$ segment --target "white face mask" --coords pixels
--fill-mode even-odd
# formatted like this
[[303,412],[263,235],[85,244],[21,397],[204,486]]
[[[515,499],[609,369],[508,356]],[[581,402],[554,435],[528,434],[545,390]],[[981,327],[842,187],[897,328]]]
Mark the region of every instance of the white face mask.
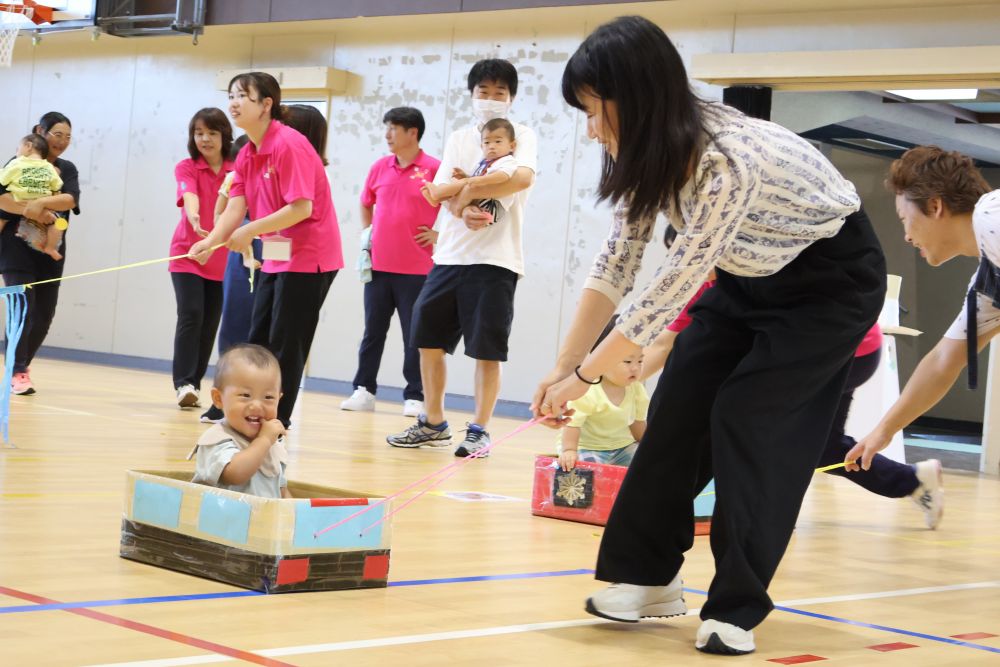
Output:
[[506,118],[511,106],[509,101],[504,102],[495,100],[473,98],[472,102],[473,114],[481,124],[496,118]]

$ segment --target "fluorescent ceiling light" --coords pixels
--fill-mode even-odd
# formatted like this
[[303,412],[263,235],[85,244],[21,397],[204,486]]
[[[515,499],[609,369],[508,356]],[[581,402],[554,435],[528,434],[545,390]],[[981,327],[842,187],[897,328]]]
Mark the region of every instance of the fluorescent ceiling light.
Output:
[[922,89],[900,90],[887,90],[888,93],[912,100],[928,101],[929,100],[975,100],[978,94],[978,90],[974,88],[970,89]]
[[906,151],[909,147],[883,141],[866,137],[851,138],[835,137],[832,141],[865,149],[881,151],[896,150],[901,150]]

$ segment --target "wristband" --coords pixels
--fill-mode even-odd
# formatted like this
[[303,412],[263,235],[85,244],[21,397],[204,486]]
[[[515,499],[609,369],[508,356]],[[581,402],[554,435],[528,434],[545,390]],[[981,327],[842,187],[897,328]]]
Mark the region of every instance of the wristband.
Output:
[[589,385],[597,385],[601,383],[603,379],[603,375],[599,376],[596,380],[592,381],[585,379],[580,373],[581,365],[578,365],[574,371],[577,378],[581,381]]

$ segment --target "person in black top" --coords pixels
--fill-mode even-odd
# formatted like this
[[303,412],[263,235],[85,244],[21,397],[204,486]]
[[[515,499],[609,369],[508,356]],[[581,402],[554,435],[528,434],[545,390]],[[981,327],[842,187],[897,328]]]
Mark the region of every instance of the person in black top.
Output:
[[[24,202],[17,202],[12,195],[0,186],[0,213],[8,222],[0,233],[0,271],[7,286],[19,285],[63,276],[66,251],[66,236],[60,249],[64,259],[57,260],[32,248],[16,234],[19,219],[23,217],[43,225],[53,224],[58,216],[68,219],[70,212],[79,214],[79,178],[76,165],[60,157],[70,144],[72,128],[70,120],[63,114],[53,111],[43,115],[32,131],[45,137],[49,144],[48,160],[57,168],[63,181],[63,187],[60,194]],[[40,286],[27,291],[28,306],[24,330],[16,351],[12,389],[14,394],[31,394],[35,392],[29,373],[30,364],[45,338],[55,313],[60,282]]]

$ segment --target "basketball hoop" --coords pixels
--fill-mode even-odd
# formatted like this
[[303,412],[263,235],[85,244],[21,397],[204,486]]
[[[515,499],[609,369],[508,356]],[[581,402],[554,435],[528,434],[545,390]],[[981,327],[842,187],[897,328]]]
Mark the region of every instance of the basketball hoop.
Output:
[[22,16],[30,20],[37,25],[43,23],[51,22],[53,18],[53,8],[38,4],[32,0],[24,0],[23,4],[0,3],[0,66],[9,67],[12,62],[13,51],[16,39],[23,24],[18,18]]

